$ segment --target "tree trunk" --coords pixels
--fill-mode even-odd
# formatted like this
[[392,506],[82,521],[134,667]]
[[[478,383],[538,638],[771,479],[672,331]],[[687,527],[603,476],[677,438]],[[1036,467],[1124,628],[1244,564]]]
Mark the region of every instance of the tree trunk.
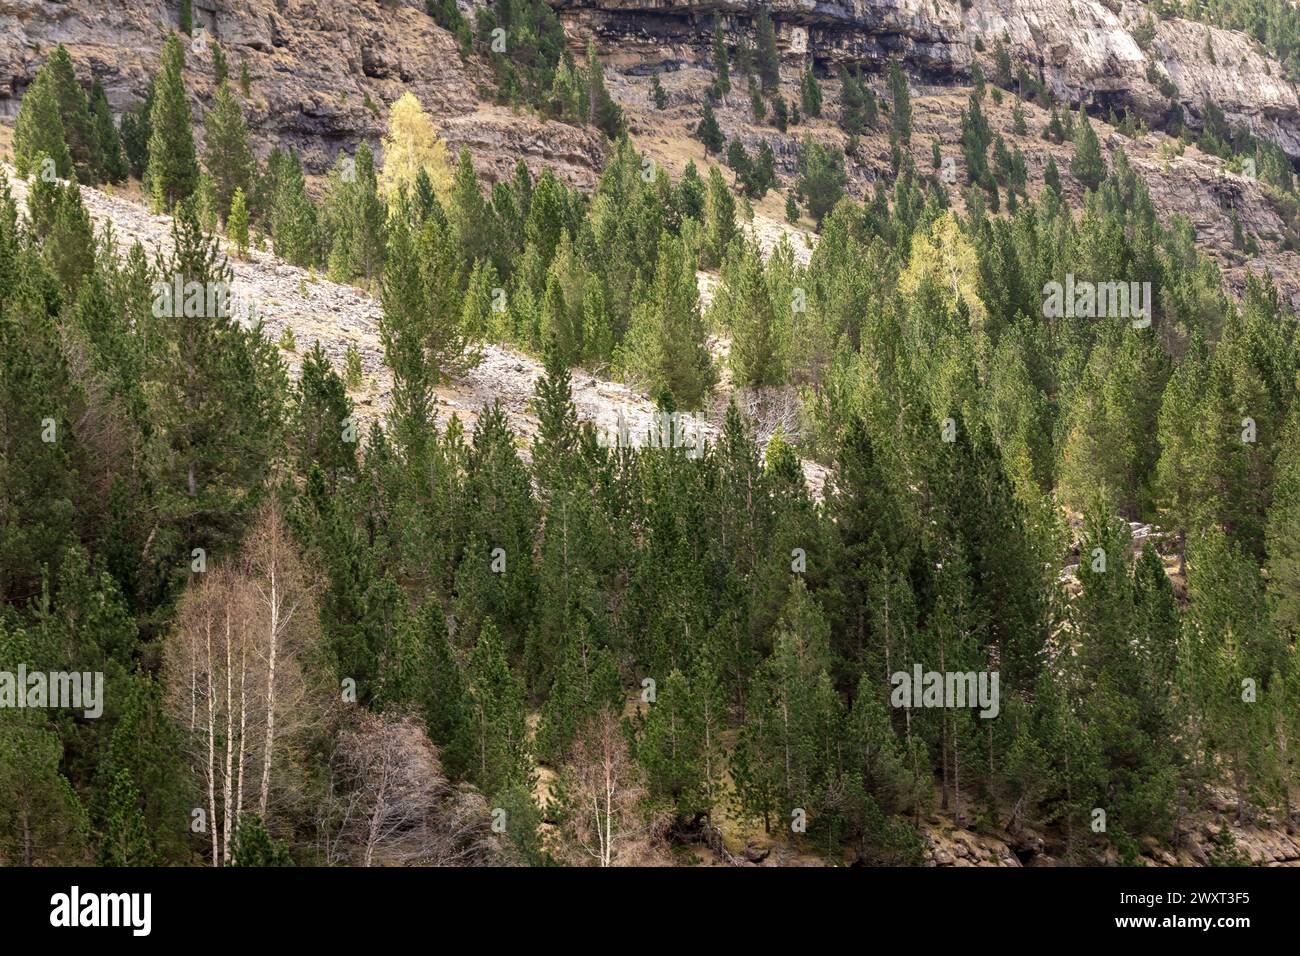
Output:
[[234,728],[233,693],[233,666],[231,640],[231,610],[228,600],[225,611],[226,679],[227,728],[225,763],[223,813],[224,817],[222,858],[225,865],[229,865],[233,823],[231,810],[232,806]]
[[276,568],[277,555],[273,555],[269,569],[270,599],[270,622],[268,666],[266,690],[266,728],[259,807],[259,812],[265,824],[268,806],[274,739],[275,715],[275,684],[279,629],[279,602]]
[[212,866],[219,866],[219,856],[215,788],[215,724],[214,701],[215,695],[212,674],[211,613],[209,609],[205,627],[206,639],[208,722],[207,736],[208,740],[207,772],[208,794],[208,819],[207,823],[211,838]]

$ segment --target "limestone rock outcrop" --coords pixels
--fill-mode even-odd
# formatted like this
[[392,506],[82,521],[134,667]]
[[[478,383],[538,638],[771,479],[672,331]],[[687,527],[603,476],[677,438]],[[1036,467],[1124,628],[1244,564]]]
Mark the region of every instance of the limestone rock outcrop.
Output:
[[972,64],[980,60],[988,70],[994,44],[1001,37],[1015,62],[1025,65],[1034,80],[1041,79],[1058,100],[1118,109],[1128,106],[1154,126],[1179,103],[1189,124],[1200,123],[1206,100],[1214,101],[1228,119],[1278,143],[1291,157],[1300,157],[1300,92],[1284,76],[1282,66],[1246,35],[1182,19],[1154,20],[1155,37],[1143,47],[1138,29],[1150,9],[1135,0],[959,0],[561,0],[550,0],[579,44],[591,36],[621,66],[705,56],[715,23],[727,29],[750,24],[762,5],[770,11],[782,53],[793,59],[813,59],[822,70],[836,70],[839,64],[861,64],[878,69],[895,53],[903,58],[914,76],[945,83],[968,78]]
[[[200,136],[202,111],[210,104],[215,87],[214,40],[226,58],[233,83],[246,65],[252,84],[243,106],[261,155],[275,145],[296,150],[309,174],[325,174],[341,150],[352,151],[362,139],[377,144],[386,120],[386,106],[408,89],[420,99],[453,149],[469,145],[481,175],[493,180],[509,173],[518,157],[536,171],[549,166],[576,185],[591,187],[605,151],[599,134],[490,105],[490,74],[475,59],[462,60],[453,37],[434,23],[417,0],[197,0],[194,13],[195,35],[187,52],[186,78]],[[0,118],[12,123],[20,97],[51,49],[60,42],[67,47],[82,78],[98,77],[115,112],[141,102],[158,67],[163,40],[178,24],[178,5],[157,0],[0,0]]]

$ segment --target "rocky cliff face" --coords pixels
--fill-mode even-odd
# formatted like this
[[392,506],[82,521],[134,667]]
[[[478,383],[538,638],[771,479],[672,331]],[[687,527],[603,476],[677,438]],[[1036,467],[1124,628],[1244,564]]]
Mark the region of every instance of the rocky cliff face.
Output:
[[[263,154],[275,144],[296,149],[309,173],[326,173],[341,148],[351,151],[360,140],[379,141],[388,104],[408,88],[420,98],[453,148],[469,145],[483,174],[496,179],[522,157],[535,169],[547,166],[579,185],[592,185],[604,150],[598,135],[559,123],[547,123],[486,104],[487,73],[473,61],[462,62],[453,38],[424,13],[419,0],[195,0],[195,25],[220,44],[235,81],[246,63],[251,77],[251,94],[244,104],[251,128]],[[21,95],[52,47],[61,42],[69,49],[81,77],[99,77],[113,108],[120,111],[141,100],[158,65],[163,39],[178,23],[178,4],[154,0],[0,0],[0,96],[0,117],[12,122]],[[213,46],[198,35],[187,53],[187,80],[197,118],[215,91]]]
[[[942,83],[967,78],[976,60],[989,67],[994,41],[1004,37],[1010,54],[1063,101],[1119,108],[1126,105],[1155,126],[1177,101],[1192,124],[1198,122],[1208,98],[1217,104],[1232,123],[1245,123],[1255,134],[1274,140],[1293,157],[1300,157],[1300,95],[1277,63],[1244,35],[1178,19],[1157,22],[1156,37],[1143,48],[1134,35],[1148,8],[1130,0],[971,0],[967,9],[957,0],[551,0],[579,41],[592,37],[621,65],[704,56],[716,22],[727,28],[750,23],[761,5],[770,9],[783,52],[792,59],[811,57],[824,70],[846,63],[880,67],[895,52],[905,59],[913,73]],[[1170,81],[1177,87],[1172,99],[1159,88]],[[1211,63],[1207,43],[1216,53]]]
[[[713,26],[748,26],[762,4],[773,16],[782,50],[792,62],[811,58],[824,71],[844,63],[879,68],[897,52],[919,79],[943,83],[966,79],[976,59],[989,66],[994,39],[1005,36],[1009,51],[1062,100],[1120,107],[1127,105],[1156,126],[1176,101],[1196,123],[1208,98],[1222,108],[1230,122],[1243,123],[1300,159],[1300,96],[1278,65],[1245,36],[1182,20],[1158,21],[1155,38],[1143,50],[1134,35],[1146,9],[1134,0],[983,0],[909,0],[547,0],[558,10],[577,48],[593,37],[614,67],[634,74],[669,62],[706,60]],[[604,151],[599,137],[564,124],[546,123],[490,105],[489,76],[479,63],[462,61],[452,37],[423,12],[423,0],[195,0],[195,22],[220,43],[235,77],[246,62],[252,79],[248,118],[264,153],[274,144],[296,148],[309,172],[324,173],[341,147],[380,136],[384,105],[409,88],[429,107],[452,146],[470,145],[485,175],[494,179],[521,157],[536,169],[548,165],[574,184],[592,185]],[[99,77],[116,111],[140,101],[157,66],[162,40],[178,22],[178,3],[165,0],[0,0],[0,118],[12,119],[19,98],[52,45],[65,43],[81,71]],[[195,110],[208,104],[213,90],[212,47],[199,40],[188,55]],[[1172,101],[1159,87],[1177,86]]]

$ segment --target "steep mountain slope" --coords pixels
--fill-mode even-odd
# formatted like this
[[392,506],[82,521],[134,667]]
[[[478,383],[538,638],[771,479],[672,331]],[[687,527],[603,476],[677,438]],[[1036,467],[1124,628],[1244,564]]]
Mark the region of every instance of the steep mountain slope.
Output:
[[[341,149],[353,150],[359,141],[377,142],[386,122],[386,106],[408,89],[437,117],[442,135],[453,149],[468,145],[485,176],[505,175],[521,157],[536,169],[547,166],[577,185],[593,185],[604,147],[597,133],[491,105],[488,72],[474,60],[462,61],[453,37],[434,23],[417,0],[394,3],[357,0],[199,0],[194,21],[219,43],[235,80],[247,65],[252,95],[244,110],[263,156],[274,145],[297,150],[307,173],[326,173]],[[10,80],[0,92],[0,115],[12,121],[19,99],[52,46],[64,43],[82,75],[98,77],[115,112],[142,101],[157,66],[164,38],[178,24],[176,4],[152,0],[124,0],[110,4],[84,0],[56,4],[33,0],[11,0],[0,5],[0,73]],[[213,45],[197,38],[189,47],[187,77],[192,107],[207,108],[216,89]]]
[[[792,57],[810,56],[821,68],[860,64],[881,68],[889,55],[900,54],[915,73],[950,83],[968,77],[973,62],[986,59],[996,39],[1004,36],[1011,57],[1044,82],[1058,100],[1119,108],[1127,104],[1150,123],[1161,119],[1177,101],[1197,123],[1209,98],[1234,122],[1246,123],[1255,134],[1273,139],[1292,156],[1300,156],[1300,97],[1294,84],[1284,78],[1282,66],[1245,35],[1181,19],[1155,20],[1155,39],[1143,45],[1136,34],[1148,7],[1132,0],[851,0],[808,2],[804,0],[691,0],[669,4],[631,0],[551,0],[577,38],[596,37],[621,66],[651,59],[656,48],[706,49],[715,23],[726,27],[750,21],[762,5],[770,10],[781,50]],[[1178,89],[1171,98],[1160,91],[1160,77],[1171,79]],[[1215,50],[1213,61],[1205,54],[1207,46]]]
[[[1161,219],[1167,226],[1177,214],[1194,226],[1197,244],[1216,257],[1230,286],[1239,294],[1248,271],[1268,271],[1295,308],[1300,308],[1300,254],[1283,248],[1286,227],[1277,195],[1257,179],[1231,171],[1223,159],[1190,146],[1182,150],[1176,140],[1159,131],[1132,137],[1094,118],[1103,149],[1112,155],[1120,148],[1148,186]],[[611,89],[627,111],[636,146],[677,175],[689,160],[702,167],[707,153],[693,134],[713,74],[706,65],[676,63],[676,68],[659,76],[670,102],[663,112],[653,106],[649,77],[628,73],[611,76]],[[796,178],[800,141],[804,135],[845,146],[848,138],[838,126],[840,82],[823,80],[825,104],[822,120],[806,120],[785,133],[755,121],[746,95],[733,95],[714,109],[725,138],[739,138],[752,154],[764,141],[772,148],[783,192]],[[1072,143],[1053,144],[1041,138],[1051,114],[1033,102],[1021,102],[1028,132],[1015,132],[1012,110],[1016,98],[1007,96],[1000,105],[987,98],[982,107],[992,130],[1024,153],[1031,195],[1040,191],[1049,156],[1060,170],[1065,197],[1074,207],[1082,204],[1084,189],[1068,172],[1074,151]],[[920,86],[913,89],[914,132],[910,152],[918,170],[930,172],[934,145],[964,173],[959,115],[968,106],[969,86]],[[864,133],[855,154],[846,158],[850,192],[862,199],[881,181],[888,189],[893,181],[888,130]],[[806,257],[808,244],[817,241],[806,221],[802,239],[783,223],[782,195],[774,193],[755,205],[757,227],[771,245],[778,233],[790,235],[797,256]],[[1235,213],[1245,234],[1258,240],[1258,255],[1234,249],[1232,219]],[[786,72],[782,91],[787,99],[798,98],[797,78]],[[953,202],[960,207],[963,198],[953,189]]]
[[[353,286],[338,284],[286,263],[271,253],[250,250],[247,260],[238,258],[228,243],[224,245],[234,276],[233,290],[239,314],[262,319],[266,336],[276,342],[289,330],[298,348],[282,353],[295,377],[302,353],[318,340],[333,365],[342,370],[350,345],[360,353],[365,383],[353,396],[361,423],[381,421],[390,399],[393,375],[384,362],[378,327],[381,306],[372,296]],[[443,423],[455,413],[471,432],[480,412],[499,400],[527,456],[529,440],[539,426],[531,407],[535,384],[544,371],[538,360],[506,346],[484,345],[479,365],[438,391],[437,406]],[[640,446],[657,427],[655,405],[626,385],[578,372],[573,380],[573,399],[580,421],[590,422],[604,439],[617,442],[620,431],[625,431],[624,440]],[[81,198],[98,229],[110,224],[122,255],[137,241],[150,253],[171,253],[171,217],[152,215],[137,203],[82,186]],[[811,492],[820,496],[827,476],[825,467],[806,461],[803,471]],[[29,187],[8,164],[0,164],[16,200],[25,207]],[[698,421],[698,436],[715,444],[719,429],[711,421]]]

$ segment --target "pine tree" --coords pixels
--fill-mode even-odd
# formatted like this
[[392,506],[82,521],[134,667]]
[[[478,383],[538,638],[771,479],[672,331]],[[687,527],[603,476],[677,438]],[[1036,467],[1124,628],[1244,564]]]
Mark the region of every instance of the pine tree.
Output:
[[108,797],[108,812],[106,829],[101,845],[101,865],[114,867],[154,865],[144,817],[140,807],[140,796],[127,770],[121,770],[113,781]]
[[1061,189],[1061,184],[1058,170],[1055,163],[1054,158],[1049,156],[1048,162],[1044,174],[1044,186],[1053,189],[1059,196]]
[[286,867],[295,865],[286,845],[271,837],[261,819],[256,814],[246,814],[241,820],[235,839],[235,844],[232,855],[231,866],[242,867]]
[[53,161],[55,173],[60,177],[67,178],[73,175],[73,162],[66,140],[52,71],[47,64],[41,68],[23,96],[15,122],[13,146],[15,166],[19,175],[25,179],[34,172],[40,173],[38,162],[43,155]]
[[488,228],[490,224],[486,203],[468,149],[462,149],[454,175],[447,208],[448,219],[455,231],[456,238],[466,260],[471,263],[488,255],[491,237]]
[[71,58],[64,46],[60,43],[51,54],[46,66],[50,71],[66,139],[78,180],[84,184],[95,185],[102,177],[103,160],[85,92],[77,81]]
[[128,167],[121,141],[103,88],[97,77],[93,82],[89,102],[89,106],[94,133],[102,163],[103,178],[114,184],[124,182],[128,174]]
[[235,191],[242,191],[246,196],[251,188],[255,164],[249,144],[247,128],[241,107],[227,83],[222,82],[218,87],[212,108],[206,117],[205,163],[208,173],[212,176],[218,213],[223,219],[229,216]]
[[156,85],[156,78],[149,86],[146,99],[124,112],[119,120],[119,132],[123,149],[131,175],[143,181],[148,165],[148,147],[152,136],[151,117]]
[[1293,637],[1300,632],[1300,403],[1294,403],[1279,442],[1281,450],[1277,460],[1266,533],[1268,580],[1268,589],[1273,620],[1280,631]]
[[219,87],[229,79],[229,65],[223,50],[219,43],[212,42],[214,78]]
[[1251,797],[1249,781],[1258,776],[1266,761],[1268,709],[1259,701],[1267,698],[1269,676],[1284,671],[1285,643],[1269,623],[1257,572],[1252,560],[1231,544],[1219,529],[1212,529],[1195,540],[1188,554],[1190,611],[1184,620],[1185,693],[1193,709],[1194,722],[1205,757],[1221,762],[1236,795],[1238,821],[1246,818]]
[[588,123],[600,129],[611,139],[617,139],[623,129],[623,118],[622,111],[609,94],[604,81],[604,69],[598,58],[594,41],[590,41],[587,49]]
[[803,75],[800,85],[800,102],[803,114],[807,117],[812,118],[820,117],[822,113],[823,98],[821,87],[812,70],[808,69]]
[[679,408],[696,408],[716,383],[716,374],[707,349],[705,332],[698,305],[698,290],[694,275],[696,264],[679,239],[665,233],[660,236],[655,277],[643,300],[634,310],[625,344],[627,369],[644,382],[649,393],[656,396],[670,395]]
[[241,258],[247,257],[249,246],[249,217],[243,189],[237,187],[232,196],[229,214],[226,223],[226,237],[235,247],[237,256]]
[[548,698],[542,708],[537,734],[538,755],[557,767],[569,756],[575,737],[584,723],[607,708],[618,707],[623,691],[617,668],[609,651],[597,645],[585,620],[579,617],[571,627],[556,635],[561,643],[553,665],[538,671],[539,683],[550,677]]
[[679,670],[673,670],[656,689],[656,697],[643,720],[636,748],[636,756],[644,771],[649,798],[666,806],[682,821],[692,825],[711,812],[721,794],[722,748],[719,734],[723,725],[724,705],[719,681],[709,659],[703,655],[689,678]]
[[371,280],[377,277],[384,262],[387,209],[379,195],[372,151],[362,142],[354,158],[340,155],[330,175],[322,216],[323,232],[329,245],[327,261],[330,274],[336,281],[349,282],[359,279]]
[[774,27],[766,6],[760,6],[755,20],[756,42],[756,60],[757,70],[764,94],[776,91],[780,84],[780,62]]
[[471,733],[471,706],[464,676],[448,638],[444,613],[432,596],[412,623],[428,650],[428,696],[422,703],[429,738],[438,745],[444,769],[455,779],[462,779],[469,773],[474,749]]
[[706,100],[704,104],[702,118],[696,129],[696,135],[704,145],[707,153],[720,153],[725,142],[711,103]]
[[1042,139],[1059,144],[1064,141],[1065,135],[1063,127],[1055,106],[1052,106],[1051,115],[1048,125],[1043,129]]
[[733,320],[730,360],[736,383],[745,387],[760,388],[784,384],[787,376],[783,338],[784,324],[779,318],[768,287],[762,261],[756,251],[750,249],[741,267],[736,293],[737,307]]
[[300,377],[297,387],[297,407],[295,411],[296,450],[298,455],[300,473],[308,474],[313,464],[319,467],[334,488],[342,478],[355,474],[357,466],[357,427],[353,419],[354,410],[342,380],[331,366],[321,345],[317,340],[303,358]]
[[533,771],[527,740],[526,701],[523,687],[514,676],[507,661],[495,624],[490,617],[482,625],[470,661],[473,755],[470,772],[478,788],[491,799],[508,788],[520,785],[531,788]]
[[796,187],[798,197],[805,202],[809,214],[820,224],[842,198],[847,180],[843,154],[838,147],[824,145],[806,136],[799,153],[799,177]]
[[84,279],[94,268],[95,256],[94,237],[90,218],[82,202],[79,189],[75,183],[69,183],[60,188],[52,219],[42,249],[52,274],[66,289],[75,294]]
[[84,865],[89,833],[86,815],[68,779],[61,773],[59,764],[63,749],[59,737],[42,719],[26,715],[0,720],[0,851],[6,860],[24,866]]
[[205,171],[201,171],[191,200],[195,214],[204,232],[210,234],[215,234],[218,228],[219,220],[215,186],[211,176]]
[[[268,215],[269,227],[276,254],[293,264],[303,267],[313,267],[318,263],[320,254],[320,223],[316,207],[307,193],[305,178],[298,157],[292,153],[280,153],[269,160],[267,175],[271,180]],[[274,171],[269,167],[272,161],[276,166]]]
[[773,125],[782,133],[786,132],[789,125],[789,111],[784,97],[779,95],[775,97],[773,107]]
[[900,144],[906,146],[910,141],[912,126],[912,112],[908,79],[902,68],[901,62],[896,56],[889,60],[888,79],[890,91],[891,127],[894,135]]
[[1013,122],[1013,131],[1018,135],[1024,136],[1028,134],[1028,128],[1021,105],[1021,103],[1018,99],[1013,106],[1012,114]]
[[662,111],[667,107],[668,103],[667,95],[657,74],[652,76],[651,85],[651,92],[652,100],[657,110]]
[[543,375],[535,384],[535,408],[539,426],[533,445],[534,470],[543,489],[548,490],[554,489],[571,476],[579,434],[576,411],[572,402],[571,377],[568,366],[556,343],[552,341],[547,349]]
[[704,236],[701,246],[700,263],[703,268],[716,267],[722,262],[737,231],[735,220],[735,201],[719,169],[715,165],[710,167],[704,206]]
[[[263,337],[259,325],[245,330],[227,298],[231,274],[216,240],[204,236],[190,202],[182,202],[172,224],[172,253],[156,263],[167,292],[156,295],[151,335],[157,337],[148,372],[151,416],[156,423],[149,466],[159,494],[158,531],[151,553],[170,575],[189,570],[179,557],[200,546],[215,554],[237,536],[250,516],[247,504],[257,500],[270,466],[271,449],[279,447],[286,381],[277,349]],[[182,301],[174,301],[170,291],[178,283],[185,293]]]
[[993,58],[994,62],[993,81],[996,85],[1005,89],[1009,89],[1012,82],[1012,64],[1010,55],[1001,36],[994,43]]
[[1071,166],[1072,174],[1088,189],[1097,189],[1106,177],[1106,164],[1101,152],[1098,139],[1087,114],[1081,105],[1079,111],[1079,118],[1074,138],[1075,152]]
[[[96,800],[91,803],[92,814],[105,835],[100,854],[126,852],[128,859],[112,865],[154,865],[189,861],[189,831],[169,829],[163,821],[188,814],[191,806],[176,726],[167,714],[160,686],[152,678],[122,675],[111,684],[120,701],[117,717],[103,744],[95,779]],[[127,617],[123,628],[134,632],[135,628]],[[123,838],[120,842],[109,838],[112,834]]]
[[184,52],[179,36],[172,34],[165,42],[162,55],[162,68],[155,82],[154,99],[150,116],[151,134],[148,149],[149,156],[146,179],[154,205],[159,209],[170,210],[180,200],[190,196],[197,184],[199,171],[195,155],[192,118],[183,80]]
[[725,103],[725,99],[731,88],[729,57],[721,24],[716,23],[713,34],[712,47],[714,70],[714,79],[711,91],[714,97]]
[[452,607],[458,622],[457,641],[470,640],[483,620],[503,621],[498,630],[510,654],[521,653],[535,608],[537,593],[536,574],[532,559],[534,534],[537,524],[537,506],[532,494],[530,477],[520,458],[503,410],[496,403],[480,416],[468,458],[463,507],[468,517],[465,526],[465,549],[455,575],[456,600]]

